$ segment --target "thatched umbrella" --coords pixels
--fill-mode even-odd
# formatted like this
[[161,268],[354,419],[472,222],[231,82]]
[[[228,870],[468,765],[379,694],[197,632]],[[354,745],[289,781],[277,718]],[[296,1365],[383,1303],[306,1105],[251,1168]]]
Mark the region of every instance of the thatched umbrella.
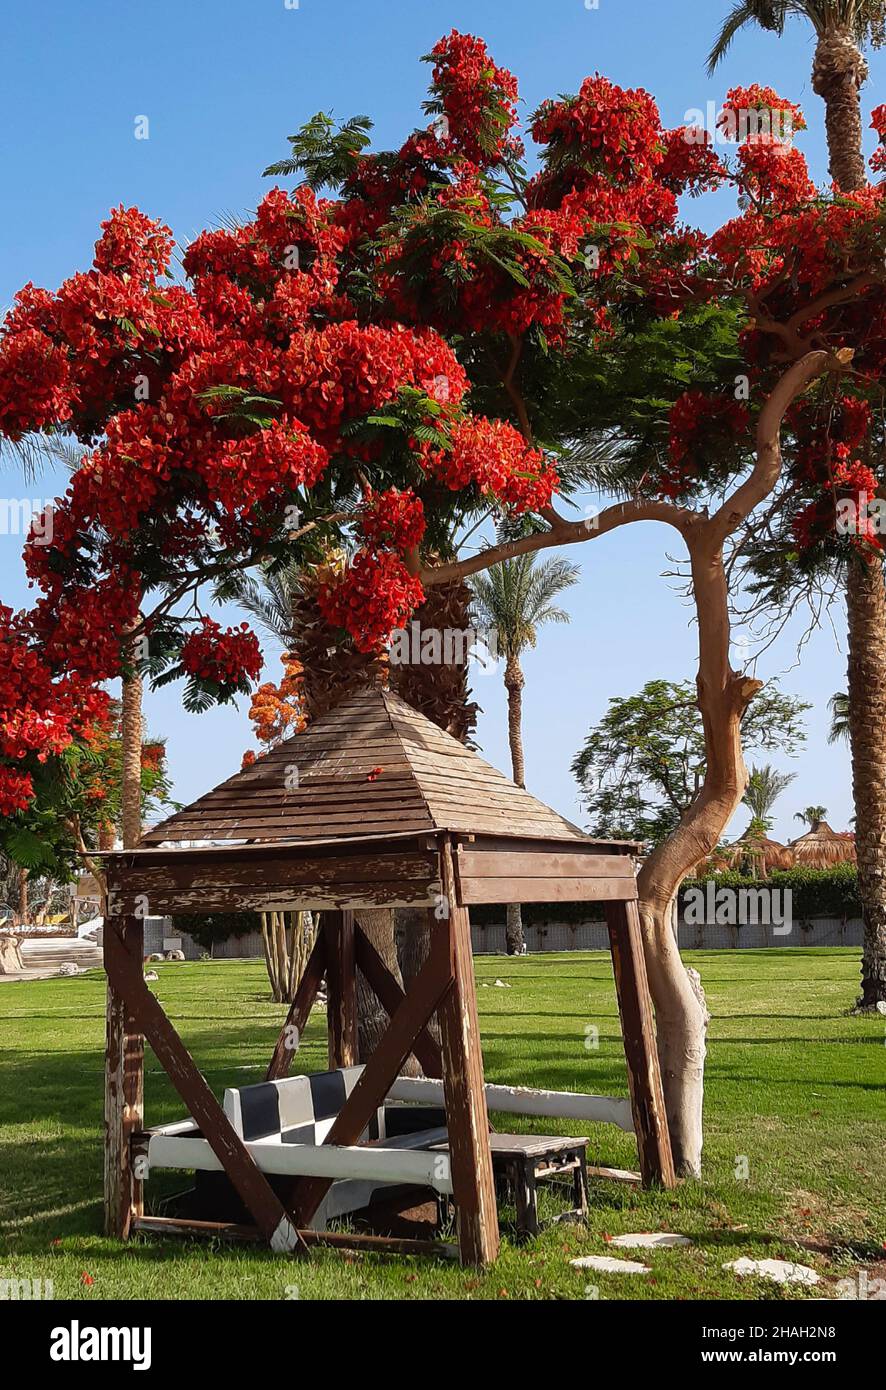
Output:
[[727,870],[747,871],[756,876],[766,878],[771,871],[792,868],[795,862],[791,849],[749,826],[742,836],[731,845],[722,845],[710,856],[695,867],[694,876],[700,877],[707,873],[715,873]]
[[856,863],[855,836],[848,832],[836,832],[823,820],[813,821],[811,830],[791,843],[790,848],[798,865],[814,868],[829,868],[840,863]]

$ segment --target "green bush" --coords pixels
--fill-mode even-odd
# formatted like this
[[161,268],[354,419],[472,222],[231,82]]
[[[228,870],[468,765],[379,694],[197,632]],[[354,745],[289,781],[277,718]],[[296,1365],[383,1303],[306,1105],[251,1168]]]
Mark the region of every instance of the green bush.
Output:
[[210,950],[213,942],[226,940],[234,936],[246,935],[261,928],[260,913],[210,913],[208,914],[186,914],[176,915],[173,919],[174,929],[188,934],[206,951]]
[[[681,895],[691,888],[703,888],[710,879],[717,887],[750,888],[766,885],[783,890],[791,889],[793,914],[797,921],[819,916],[850,918],[862,915],[858,891],[856,866],[846,863],[827,869],[798,868],[772,872],[766,880],[756,879],[735,871],[726,871],[701,879],[686,880],[681,891]],[[526,904],[522,909],[523,923],[529,927],[554,921],[578,923],[604,920],[603,906],[598,903],[576,903],[563,902]],[[472,924],[482,927],[505,922],[505,906],[471,906],[470,915]]]
[[792,891],[792,911],[795,919],[800,920],[821,916],[844,918],[861,916],[861,903],[858,892],[857,870],[855,864],[845,863],[826,869],[802,868],[774,871],[764,880],[733,871],[728,871],[711,875],[707,879],[687,880],[684,884],[680,895],[693,888],[703,888],[708,881],[713,881],[718,888],[723,887],[738,889],[765,886]]

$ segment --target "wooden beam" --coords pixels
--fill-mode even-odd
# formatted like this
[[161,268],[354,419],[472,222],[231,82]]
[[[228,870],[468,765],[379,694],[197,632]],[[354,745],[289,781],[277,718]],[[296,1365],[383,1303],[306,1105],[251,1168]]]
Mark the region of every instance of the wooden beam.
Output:
[[615,981],[628,1073],[629,1086],[640,1165],[644,1186],[656,1184],[672,1189],[676,1183],[656,1045],[654,1023],[636,902],[613,902],[605,906]]
[[590,850],[583,853],[565,852],[555,845],[545,852],[515,848],[507,851],[473,846],[461,846],[457,849],[455,865],[458,878],[537,878],[541,879],[578,878],[635,878],[632,860],[628,857],[603,854]]
[[128,1239],[132,1221],[143,1214],[143,1185],[133,1166],[130,1145],[131,1136],[144,1127],[144,1040],[123,997],[112,982],[115,957],[121,957],[125,966],[131,952],[140,973],[142,969],[144,932],[142,919],[133,917],[121,920],[120,930],[113,929],[105,901],[103,941],[104,964],[107,973],[104,1168],[104,1226],[106,1235],[120,1239]]
[[[449,1258],[457,1254],[456,1246],[440,1241],[392,1237],[365,1233],[301,1229],[298,1234],[307,1246],[325,1246],[339,1249],[387,1255],[426,1255]],[[198,1237],[247,1242],[260,1242],[263,1236],[255,1227],[234,1223],[158,1217],[142,1217],[133,1223],[134,1230],[145,1235],[171,1236],[191,1239]]]
[[359,1058],[358,1025],[356,986],[355,928],[353,911],[323,912],[320,929],[324,936],[326,944],[327,1018],[328,1035],[328,1065],[330,1070],[357,1065]]
[[266,1081],[278,1080],[286,1076],[309,1019],[310,1013],[323,979],[326,966],[326,950],[324,933],[318,929],[313,947],[277,1040],[265,1077]]
[[[293,1251],[304,1248],[280,1201],[234,1129],[163,1009],[144,981],[142,962],[124,949],[121,934],[119,951],[115,947],[105,957],[111,983],[123,999],[157,1057],[259,1228],[276,1252]],[[105,923],[105,933],[119,930],[110,916]]]
[[549,902],[599,902],[637,899],[636,879],[631,875],[611,878],[577,877],[523,878],[501,877],[461,877],[459,884],[459,899],[464,904],[506,904],[517,900],[522,903]]
[[[389,1017],[393,1017],[405,997],[402,989],[358,923],[355,935],[356,959],[357,965]],[[442,1055],[440,1046],[424,1026],[416,1038],[413,1050],[427,1078],[442,1078]]]
[[[326,1137],[325,1144],[353,1145],[357,1143],[378,1107],[384,1103],[389,1089],[414,1046],[416,1038],[435,1010],[452,981],[446,932],[438,931],[432,939],[428,957],[406,994]],[[293,1184],[289,1203],[297,1226],[308,1226],[331,1185],[331,1178],[300,1178]]]
[[500,1241],[494,1180],[489,1140],[489,1129],[468,911],[456,901],[456,888],[450,847],[447,843],[442,853],[444,890],[449,907],[449,920],[439,925],[446,926],[453,983],[440,1004],[438,1012],[442,1041],[444,1090],[454,1199],[457,1211],[459,1248],[462,1263],[481,1266],[493,1263],[498,1256]]

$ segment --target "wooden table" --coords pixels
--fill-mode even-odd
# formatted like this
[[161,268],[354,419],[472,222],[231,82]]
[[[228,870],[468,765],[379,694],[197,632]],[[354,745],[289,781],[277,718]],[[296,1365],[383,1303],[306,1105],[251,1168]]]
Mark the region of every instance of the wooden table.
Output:
[[[519,1238],[527,1238],[538,1234],[540,1227],[537,1208],[537,1182],[571,1173],[573,1178],[574,1207],[556,1219],[573,1216],[584,1220],[587,1212],[587,1137],[514,1134],[491,1132],[489,1138],[494,1175],[513,1189],[517,1215],[517,1233]],[[433,1150],[448,1151],[448,1142],[431,1145]]]

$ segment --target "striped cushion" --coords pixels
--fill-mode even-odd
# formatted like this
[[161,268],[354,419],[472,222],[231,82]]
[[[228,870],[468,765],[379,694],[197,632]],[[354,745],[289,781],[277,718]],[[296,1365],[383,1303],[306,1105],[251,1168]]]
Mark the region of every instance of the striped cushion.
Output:
[[[362,1065],[304,1076],[300,1076],[225,1090],[224,1110],[237,1133],[248,1142],[280,1135],[281,1142],[319,1144],[323,1142],[362,1072]],[[360,1140],[384,1138],[384,1107],[380,1107]]]

